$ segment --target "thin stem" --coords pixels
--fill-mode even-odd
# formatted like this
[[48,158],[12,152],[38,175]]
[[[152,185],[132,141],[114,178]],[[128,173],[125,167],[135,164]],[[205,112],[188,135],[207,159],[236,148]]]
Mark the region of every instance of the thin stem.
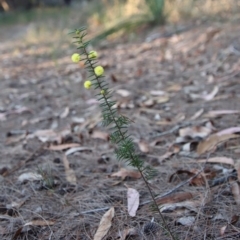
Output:
[[140,173],[147,187],[153,201],[155,206],[156,206],[158,214],[159,214],[161,218],[166,229],[170,235],[172,239],[172,240],[176,240],[176,239],[172,233],[170,229],[165,220],[165,219],[158,206],[156,199],[155,199],[152,191],[147,180],[142,172],[139,170]]

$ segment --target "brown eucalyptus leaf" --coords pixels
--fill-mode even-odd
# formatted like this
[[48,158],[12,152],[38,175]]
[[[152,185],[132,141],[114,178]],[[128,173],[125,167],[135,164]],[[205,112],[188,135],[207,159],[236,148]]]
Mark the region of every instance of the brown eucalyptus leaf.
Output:
[[175,203],[180,202],[191,199],[193,198],[193,194],[189,192],[177,192],[179,193],[174,193],[168,196],[157,199],[156,200],[157,204],[160,205],[167,203]]
[[182,86],[178,84],[174,84],[170,86],[165,90],[168,92],[177,92],[181,90],[182,88]]
[[80,144],[76,143],[66,143],[68,144],[64,144],[56,145],[50,144],[50,146],[45,148],[51,150],[56,151],[60,151],[65,150],[70,148],[79,147],[80,147]]
[[63,162],[65,170],[65,172],[66,180],[70,183],[74,185],[76,185],[77,181],[76,176],[74,170],[70,168],[70,165],[66,155],[64,153],[63,158]]
[[135,228],[129,228],[125,229],[119,233],[120,240],[125,240],[129,238],[127,237],[134,236],[138,235],[138,230]]
[[30,226],[28,225],[35,226],[49,226],[54,225],[56,221],[54,220],[44,220],[38,219],[40,220],[33,220],[24,224],[24,226]]
[[169,97],[168,95],[162,95],[164,96],[159,96],[154,98],[155,102],[159,104],[168,102],[170,98]]
[[144,140],[140,140],[138,143],[139,148],[141,152],[145,153],[149,153],[150,149],[149,148],[149,144],[147,144]]
[[94,236],[93,240],[102,240],[104,237],[108,232],[112,224],[112,220],[114,216],[115,212],[114,207],[111,207],[102,217],[97,230]]
[[59,144],[61,143],[62,139],[61,135],[55,131],[51,129],[45,129],[43,130],[38,130],[36,131],[32,134],[27,136],[27,138],[30,138],[37,137],[40,141],[45,142],[57,142]]
[[228,164],[234,166],[234,160],[232,158],[222,157],[213,157],[211,158],[205,159],[201,159],[197,160],[197,162],[201,162],[205,163],[206,162],[211,163],[215,163]]
[[224,142],[229,140],[230,139],[239,138],[240,136],[235,134],[226,134],[222,135],[214,134],[212,135],[211,135],[206,139],[200,142],[197,147],[197,153],[200,155],[205,153],[209,151],[213,151],[217,145]]
[[106,132],[101,131],[97,130],[93,130],[92,134],[91,135],[92,138],[96,139],[100,139],[108,141],[109,139],[109,134]]
[[111,177],[121,177],[122,181],[123,180],[127,177],[130,177],[134,179],[138,179],[141,178],[141,175],[139,171],[126,169],[125,168],[121,168],[118,172],[111,174]]

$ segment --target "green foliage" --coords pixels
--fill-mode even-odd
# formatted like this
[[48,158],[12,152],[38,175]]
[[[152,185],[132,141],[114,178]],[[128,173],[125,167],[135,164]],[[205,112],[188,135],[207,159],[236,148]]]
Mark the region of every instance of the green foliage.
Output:
[[51,167],[49,166],[50,167],[46,169],[38,168],[38,171],[41,176],[42,176],[43,180],[43,186],[48,189],[53,189],[54,187],[54,178],[53,176]]
[[127,19],[119,22],[115,25],[114,26],[107,29],[108,30],[103,31],[94,38],[92,40],[93,43],[98,42],[98,41],[107,37],[112,34],[113,34],[122,30],[126,33],[130,32],[134,29],[144,24],[153,22],[153,21],[152,17],[148,17],[150,16],[146,14],[147,15],[134,16]]
[[[76,40],[75,43],[79,44],[78,48],[80,51],[80,55],[83,56],[81,60],[85,62],[85,66],[89,73],[89,79],[91,79],[92,85],[99,91],[98,98],[102,112],[103,121],[102,122],[103,126],[109,126],[112,132],[110,136],[111,142],[118,145],[116,152],[117,159],[126,162],[130,165],[136,168],[147,178],[153,175],[154,170],[149,166],[146,167],[143,160],[136,153],[134,144],[131,138],[128,134],[127,129],[131,121],[127,117],[118,114],[114,106],[116,102],[111,100],[112,97],[107,84],[104,79],[104,76],[98,76],[94,73],[94,69],[97,65],[97,60],[89,58],[89,53],[87,50],[87,46],[89,45],[89,41],[85,41],[84,38],[86,34],[85,28],[81,28],[74,31],[75,34],[74,39]],[[103,94],[100,93],[103,91]]]
[[164,24],[166,19],[166,17],[164,13],[165,0],[145,0],[147,6],[152,16],[152,23],[155,24]]
[[[122,18],[111,27],[103,31],[99,34],[93,39],[93,42],[97,42],[99,40],[105,38],[110,35],[117,32],[122,31],[126,33],[132,31],[138,27],[143,25],[146,24],[155,25],[160,24],[164,24],[166,19],[166,16],[164,12],[165,10],[165,0],[145,0],[145,4],[141,5],[141,8],[145,9],[144,10],[144,11],[131,15],[133,16],[128,17],[124,17],[124,13],[122,17]],[[103,12],[100,16],[104,16]],[[134,4],[134,0],[132,4],[133,6]],[[108,11],[107,9],[106,12]]]

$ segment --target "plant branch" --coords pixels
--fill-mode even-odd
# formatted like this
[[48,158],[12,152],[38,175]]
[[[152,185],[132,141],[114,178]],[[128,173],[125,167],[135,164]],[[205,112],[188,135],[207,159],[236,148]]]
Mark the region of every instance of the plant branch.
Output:
[[[79,41],[82,54],[87,57],[81,60],[85,60],[85,65],[94,81],[95,89],[100,89],[100,96],[99,101],[104,100],[100,105],[102,109],[103,117],[103,123],[107,126],[113,124],[111,137],[110,138],[112,142],[118,145],[118,150],[117,148],[116,153],[118,160],[124,160],[134,167],[138,169],[149,192],[151,196],[153,203],[157,210],[157,211],[160,216],[165,228],[170,235],[172,240],[176,240],[169,227],[164,217],[159,208],[147,179],[153,175],[153,170],[148,166],[144,168],[144,163],[135,152],[135,148],[131,138],[127,133],[126,129],[131,121],[126,117],[121,115],[119,116],[113,106],[116,103],[110,100],[111,96],[106,88],[107,84],[101,80],[102,76],[100,73],[100,75],[95,72],[96,68],[102,68],[101,66],[95,67],[93,60],[89,55],[86,48],[89,42],[84,42],[83,37],[87,34],[83,31],[77,30],[75,31],[83,32],[79,37]],[[87,83],[91,86],[90,80],[87,81]]]

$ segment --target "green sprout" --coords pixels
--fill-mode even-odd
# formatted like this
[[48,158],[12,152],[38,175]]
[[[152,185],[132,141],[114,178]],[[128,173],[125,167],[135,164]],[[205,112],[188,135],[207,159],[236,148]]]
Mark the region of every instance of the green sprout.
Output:
[[117,103],[112,100],[112,96],[108,87],[108,85],[104,79],[104,69],[102,66],[98,65],[96,60],[98,55],[96,51],[88,51],[87,49],[90,41],[85,41],[86,32],[86,28],[82,27],[70,33],[75,35],[72,37],[75,39],[74,43],[78,44],[79,53],[74,53],[72,56],[72,61],[76,63],[80,61],[85,61],[84,63],[85,67],[89,73],[88,80],[84,82],[84,86],[87,90],[93,86],[96,89],[98,89],[98,99],[100,103],[100,107],[102,111],[102,116],[103,118],[102,123],[104,127],[110,126],[111,132],[110,136],[110,140],[112,143],[117,145],[117,149],[115,151],[116,156],[119,161],[125,161],[129,165],[136,168],[140,172],[141,176],[145,183],[153,201],[153,205],[155,205],[158,212],[169,234],[173,240],[175,240],[175,238],[171,232],[158,206],[153,193],[149,184],[148,180],[156,175],[156,171],[150,166],[147,166],[145,163],[136,152],[133,140],[128,133],[128,127],[131,122],[130,119],[122,115],[118,114],[117,109],[113,106]]

